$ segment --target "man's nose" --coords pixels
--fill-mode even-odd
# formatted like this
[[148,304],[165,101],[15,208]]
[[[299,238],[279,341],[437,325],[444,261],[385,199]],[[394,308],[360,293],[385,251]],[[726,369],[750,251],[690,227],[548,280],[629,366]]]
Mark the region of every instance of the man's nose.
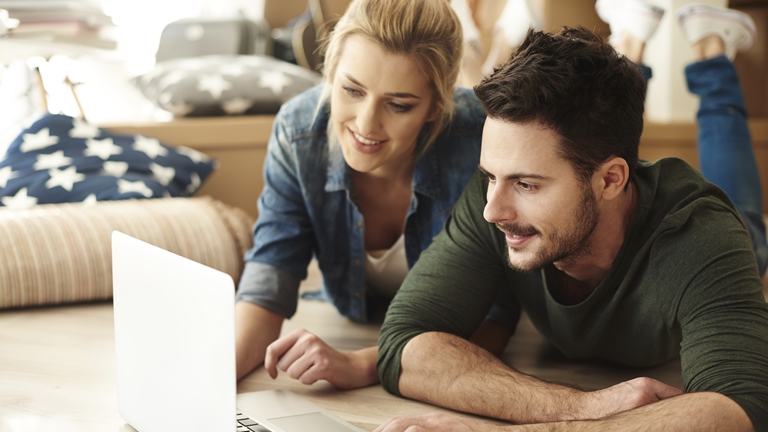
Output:
[[486,221],[490,223],[501,223],[514,221],[516,217],[513,198],[504,187],[497,185],[489,184],[487,194],[487,202],[484,209],[483,215]]

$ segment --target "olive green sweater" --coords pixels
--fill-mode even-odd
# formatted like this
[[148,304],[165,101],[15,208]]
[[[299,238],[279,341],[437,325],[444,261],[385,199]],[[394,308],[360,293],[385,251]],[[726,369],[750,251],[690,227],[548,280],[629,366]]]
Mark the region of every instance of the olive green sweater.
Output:
[[397,395],[401,354],[408,341],[422,332],[445,332],[468,338],[487,315],[501,289],[511,293],[510,319],[518,320],[521,309],[525,310],[538,330],[570,359],[602,359],[630,366],[650,367],[680,356],[685,391],[715,391],[734,399],[747,413],[758,431],[768,431],[768,312],[748,232],[727,196],[682,160],[670,158],[653,163],[641,162],[636,172],[638,205],[619,253],[606,277],[587,299],[571,307],[558,303],[550,293],[556,281],[547,277],[547,269],[525,275],[511,270],[505,260],[506,245],[503,233],[483,219],[487,184],[478,173],[472,178],[443,229],[410,272],[389,308],[381,333],[378,366],[382,385]]

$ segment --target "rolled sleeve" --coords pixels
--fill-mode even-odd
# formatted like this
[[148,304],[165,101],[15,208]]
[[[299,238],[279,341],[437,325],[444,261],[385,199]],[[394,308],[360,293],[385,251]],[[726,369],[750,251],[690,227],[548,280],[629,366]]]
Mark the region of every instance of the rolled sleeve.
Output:
[[289,273],[270,265],[256,262],[247,262],[238,287],[236,301],[244,301],[258,305],[272,311],[283,315],[287,318],[291,318],[296,312],[300,279]]

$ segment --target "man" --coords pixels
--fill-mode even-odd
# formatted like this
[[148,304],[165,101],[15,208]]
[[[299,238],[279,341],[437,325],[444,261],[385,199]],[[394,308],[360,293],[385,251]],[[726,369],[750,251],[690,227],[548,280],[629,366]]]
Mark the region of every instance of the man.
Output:
[[[673,158],[652,163],[637,161],[646,83],[638,67],[586,30],[568,29],[556,35],[532,32],[511,59],[475,89],[488,114],[483,136],[480,171],[470,182],[441,233],[421,257],[391,305],[381,332],[378,368],[383,386],[395,394],[524,426],[500,426],[440,414],[392,419],[377,431],[466,430],[768,430],[768,314],[750,232],[764,233],[754,244],[764,270],[765,227],[750,218],[752,209],[737,208],[725,193],[684,162]],[[600,359],[637,367],[651,367],[680,356],[685,392],[649,378],[639,378],[591,393],[546,382],[517,372],[466,340],[483,320],[499,293],[509,293],[514,323],[524,309],[538,330],[567,357]],[[690,89],[701,96],[700,129],[715,125],[730,145],[746,127],[738,81],[728,55],[748,45],[749,19],[730,11],[690,5],[677,13],[699,61],[686,70]],[[618,21],[628,9],[649,6],[636,0],[623,2],[610,15]],[[632,35],[633,25],[615,25]]]

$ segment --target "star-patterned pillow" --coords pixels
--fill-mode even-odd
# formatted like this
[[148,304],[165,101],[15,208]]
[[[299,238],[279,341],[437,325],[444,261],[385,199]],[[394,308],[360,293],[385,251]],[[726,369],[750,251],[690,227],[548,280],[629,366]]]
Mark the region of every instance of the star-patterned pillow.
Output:
[[166,146],[155,139],[137,135],[131,136],[110,133],[80,119],[62,115],[47,114],[18,136],[10,146],[5,157],[0,162],[0,206],[23,209],[46,203],[77,202],[93,203],[97,201],[140,198],[191,196],[214,169],[215,161],[190,148]]
[[210,55],[169,60],[158,63],[152,71],[135,78],[134,83],[146,97],[158,106],[178,116],[206,116],[252,114],[275,114],[284,102],[321,82],[321,75],[301,67],[269,56],[247,55]]

